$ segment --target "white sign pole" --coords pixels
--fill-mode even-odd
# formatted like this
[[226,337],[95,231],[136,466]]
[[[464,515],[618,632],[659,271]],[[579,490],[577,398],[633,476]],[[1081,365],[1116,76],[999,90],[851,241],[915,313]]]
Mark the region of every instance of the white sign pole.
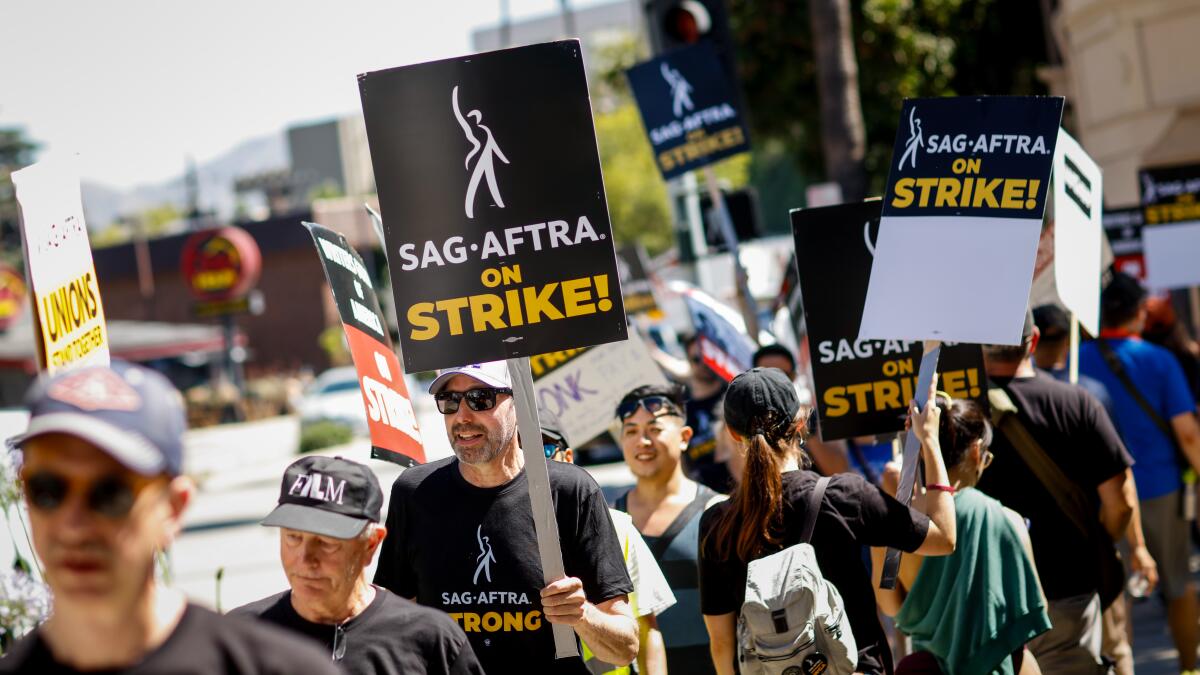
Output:
[[705,166],[703,170],[707,189],[715,211],[722,236],[733,259],[736,284],[740,303],[749,336],[757,347],[759,339],[759,330],[755,305],[748,286],[748,274],[740,260],[737,235],[733,227],[732,220],[723,194],[719,188],[715,174],[711,166]]
[[[559,543],[559,535],[550,488],[546,458],[541,442],[541,428],[538,418],[535,392],[529,358],[525,357],[506,360],[518,416],[518,424],[536,535],[544,580],[547,585],[566,576]],[[551,624],[557,659],[578,656],[578,651],[572,628],[561,624]]]
[[[907,507],[911,501],[919,463],[921,447],[914,430],[910,428],[906,435],[900,481],[896,498]],[[924,344],[924,349],[918,373],[917,389],[915,393],[916,405],[923,410],[928,400],[929,389],[935,374],[942,342],[928,339]],[[880,587],[884,589],[893,589],[896,583],[901,554],[898,549],[889,548],[885,555]]]

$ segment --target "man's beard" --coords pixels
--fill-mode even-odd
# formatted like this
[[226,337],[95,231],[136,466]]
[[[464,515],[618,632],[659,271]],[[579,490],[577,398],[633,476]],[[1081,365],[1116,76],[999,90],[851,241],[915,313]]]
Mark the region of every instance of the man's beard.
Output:
[[[511,434],[505,434],[505,430],[502,428],[489,432],[484,426],[471,424],[460,424],[451,428],[451,444],[454,452],[459,461],[469,464],[485,464],[496,458],[508,444],[511,439]],[[484,435],[484,442],[477,447],[460,448],[456,440],[458,432],[476,432]]]

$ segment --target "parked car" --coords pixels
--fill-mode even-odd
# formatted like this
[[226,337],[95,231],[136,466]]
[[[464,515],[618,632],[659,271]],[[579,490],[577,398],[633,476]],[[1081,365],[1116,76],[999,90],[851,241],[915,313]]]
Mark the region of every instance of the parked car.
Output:
[[320,422],[333,422],[345,425],[357,436],[365,436],[369,435],[363,396],[355,368],[347,366],[332,368],[321,373],[304,392],[297,406],[302,436],[305,428]]

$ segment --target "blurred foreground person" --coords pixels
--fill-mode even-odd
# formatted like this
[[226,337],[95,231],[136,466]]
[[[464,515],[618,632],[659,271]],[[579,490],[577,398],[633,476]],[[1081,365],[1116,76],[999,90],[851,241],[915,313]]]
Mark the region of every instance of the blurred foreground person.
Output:
[[280,528],[280,558],[291,589],[232,610],[231,614],[253,616],[312,638],[348,673],[483,674],[463,631],[443,612],[420,606],[368,582],[366,571],[387,531],[379,524],[383,497],[377,478],[368,466],[339,458],[312,456],[295,461],[284,473],[278,505],[261,524]]
[[700,674],[713,672],[707,644],[707,634],[701,614],[697,576],[700,517],[704,510],[725,497],[684,475],[682,461],[692,437],[692,429],[686,425],[682,399],[677,386],[640,386],[627,393],[617,407],[617,417],[621,424],[619,436],[625,462],[637,481],[634,487],[616,500],[615,508],[631,515],[633,524],[643,536],[679,602],[658,617],[658,626],[664,640],[669,671]]
[[700,581],[702,609],[710,637],[712,658],[719,674],[734,673],[736,653],[750,646],[737,644],[736,628],[745,595],[748,564],[801,542],[811,497],[819,486],[825,490],[818,504],[810,539],[823,577],[839,591],[857,649],[857,672],[892,673],[891,653],[877,614],[871,575],[864,564],[862,546],[889,546],[926,555],[947,555],[955,549],[955,513],[937,437],[939,412],[932,400],[923,412],[912,410],[931,491],[922,511],[905,506],[856,474],[844,473],[825,479],[806,469],[809,460],[801,445],[807,422],[791,383],[778,370],[756,368],[739,375],[731,384],[724,403],[725,423],[745,456],[743,477],[731,498],[710,508],[701,519]]
[[589,673],[582,657],[556,659],[550,624],[569,625],[599,659],[618,666],[631,663],[638,653],[638,629],[627,600],[633,589],[603,494],[587,471],[565,463],[549,462],[548,471],[566,576],[545,586],[523,456],[517,431],[517,414],[507,365],[502,361],[443,369],[430,386],[456,457],[406,469],[393,483],[375,583],[403,596],[447,612],[464,629],[478,660],[489,675],[508,673]]
[[155,555],[167,548],[180,530],[184,512],[194,493],[193,483],[182,475],[184,415],[180,393],[160,374],[123,362],[107,367],[87,367],[37,381],[26,400],[31,414],[28,432],[13,442],[23,449],[22,479],[29,513],[33,546],[44,565],[44,576],[53,593],[52,616],[17,643],[0,662],[0,673],[70,673],[187,674],[244,673],[248,674],[337,673],[327,654],[300,638],[247,619],[224,617],[188,602],[181,592],[155,584]]
[[[667,673],[667,660],[662,635],[659,629],[657,617],[676,603],[675,596],[646,543],[633,524],[632,519],[628,514],[614,509],[609,509],[629,575],[634,588],[628,599],[639,626],[639,649],[637,659],[637,672],[647,675],[662,675]],[[539,409],[543,447],[548,460],[573,464],[574,453],[556,415],[544,409]],[[632,671],[629,666],[614,666],[595,658],[585,643],[584,657],[590,671],[598,675],[628,673]]]
[[1157,563],[1162,589],[1167,600],[1168,618],[1182,673],[1197,668],[1196,650],[1200,642],[1200,608],[1188,564],[1191,549],[1187,513],[1194,510],[1194,499],[1187,496],[1194,489],[1200,464],[1200,426],[1196,418],[1196,405],[1179,362],[1166,348],[1142,340],[1139,336],[1146,319],[1145,290],[1135,278],[1116,271],[1101,296],[1101,336],[1080,346],[1080,370],[1103,383],[1115,402],[1114,422],[1134,461],[1132,471],[1140,504],[1140,517],[1150,555]]
[[[956,549],[951,555],[933,558],[916,555],[903,555],[896,588],[888,590],[875,587],[876,598],[883,613],[895,617],[897,628],[912,638],[914,652],[897,664],[896,673],[942,673],[958,675],[1033,674],[1040,672],[1024,644],[1050,628],[1045,602],[1032,560],[1032,550],[1023,518],[974,487],[991,461],[992,429],[979,407],[970,400],[952,400],[939,396],[936,403],[941,412],[939,440],[954,496],[956,520]],[[894,495],[898,487],[900,467],[891,463],[884,477],[884,490]],[[883,565],[883,548],[872,548],[873,566]],[[913,496],[914,505],[920,505],[928,496],[927,492]]]
[[[1137,499],[1127,470],[1132,463],[1107,414],[1097,399],[1079,387],[1060,382],[1034,367],[1032,359],[1041,336],[1028,313],[1020,345],[984,345],[985,368],[992,385],[988,395],[996,432],[992,444],[993,462],[978,483],[979,489],[1030,520],[1029,532],[1034,554],[1034,561],[1048,605],[1052,628],[1030,642],[1029,647],[1044,673],[1090,674],[1101,672],[1102,611],[1113,603],[1125,586],[1125,574],[1113,542],[1125,535]],[[1153,562],[1138,562],[1149,555],[1143,550],[1131,552],[1134,568],[1153,567]]]

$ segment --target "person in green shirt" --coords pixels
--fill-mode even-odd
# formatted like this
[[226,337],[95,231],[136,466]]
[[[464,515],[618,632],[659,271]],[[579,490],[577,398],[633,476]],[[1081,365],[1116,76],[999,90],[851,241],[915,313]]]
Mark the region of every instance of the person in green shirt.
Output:
[[[952,400],[940,393],[936,402],[941,411],[939,435],[941,451],[949,473],[949,485],[930,485],[925,489],[951,491],[955,500],[957,547],[951,555],[933,558],[912,554],[903,555],[896,589],[875,589],[878,605],[886,614],[895,617],[897,629],[913,638],[913,653],[898,663],[895,674],[939,672],[956,675],[1022,674],[1041,673],[1024,643],[1051,628],[1045,601],[1035,569],[1026,526],[1021,516],[974,487],[991,460],[992,427],[978,406],[970,400]],[[899,467],[893,463],[884,474],[884,490],[894,495],[899,483]],[[884,548],[872,548],[873,565],[882,565]],[[926,495],[917,493],[912,500],[917,509]]]

